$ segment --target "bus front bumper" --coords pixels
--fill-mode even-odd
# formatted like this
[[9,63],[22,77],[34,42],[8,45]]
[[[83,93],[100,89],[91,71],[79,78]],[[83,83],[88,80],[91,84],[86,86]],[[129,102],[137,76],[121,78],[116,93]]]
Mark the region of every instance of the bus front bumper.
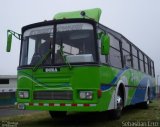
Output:
[[80,111],[89,112],[98,111],[102,111],[106,110],[106,108],[104,109],[102,108],[103,106],[99,104],[66,104],[60,103],[62,104],[46,103],[17,103],[17,108],[21,110],[39,110],[54,111]]

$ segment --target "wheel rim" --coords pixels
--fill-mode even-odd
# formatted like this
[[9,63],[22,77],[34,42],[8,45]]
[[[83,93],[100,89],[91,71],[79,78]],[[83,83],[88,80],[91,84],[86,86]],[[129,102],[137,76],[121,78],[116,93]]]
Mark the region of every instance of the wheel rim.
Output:
[[123,102],[122,97],[118,95],[117,98],[117,108],[118,110],[122,110],[123,108]]
[[149,101],[149,94],[147,97],[147,104],[148,106],[150,102]]
[[148,90],[147,99],[147,104],[148,106],[150,102],[148,101],[150,100],[149,97],[149,92]]

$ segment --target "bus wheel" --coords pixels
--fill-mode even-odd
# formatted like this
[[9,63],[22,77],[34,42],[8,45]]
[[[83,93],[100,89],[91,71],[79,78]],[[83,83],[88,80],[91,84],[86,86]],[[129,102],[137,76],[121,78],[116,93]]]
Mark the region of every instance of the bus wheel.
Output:
[[148,109],[149,108],[150,100],[150,93],[148,88],[147,99],[146,101],[141,103],[140,106],[144,109]]
[[117,102],[116,100],[117,104],[117,109],[111,110],[110,114],[111,112],[111,118],[114,119],[119,119],[121,117],[122,111],[124,105],[123,104],[123,100],[121,92],[119,90],[117,97]]
[[65,111],[49,111],[50,116],[53,118],[64,118],[66,116],[67,112]]

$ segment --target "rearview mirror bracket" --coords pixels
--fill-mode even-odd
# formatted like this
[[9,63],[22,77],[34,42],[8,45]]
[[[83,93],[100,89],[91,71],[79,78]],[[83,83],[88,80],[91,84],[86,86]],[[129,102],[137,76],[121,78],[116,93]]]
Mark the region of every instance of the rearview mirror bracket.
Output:
[[21,40],[21,34],[20,34],[16,32],[11,30],[7,30],[7,35],[11,34],[18,39]]
[[6,51],[9,52],[10,52],[11,48],[12,40],[12,35],[16,38],[20,40],[21,40],[22,36],[22,35],[11,30],[7,30],[7,44]]

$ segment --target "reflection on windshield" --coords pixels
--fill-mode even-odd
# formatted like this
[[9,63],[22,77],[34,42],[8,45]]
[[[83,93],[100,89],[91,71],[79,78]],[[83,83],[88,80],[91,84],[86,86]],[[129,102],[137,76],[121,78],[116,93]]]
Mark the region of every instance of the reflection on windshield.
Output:
[[[53,49],[47,57],[41,64],[41,65],[50,66],[60,64],[66,64],[79,63],[96,62],[95,53],[95,49],[94,36],[93,27],[91,24],[87,23],[67,23],[65,24],[58,24],[57,27],[55,42],[53,42],[53,25],[40,27],[33,28],[25,31],[23,35],[23,40],[21,54],[20,66],[34,66],[38,64],[49,50],[49,49]],[[61,51],[63,51],[63,55],[62,56]]]
[[61,45],[63,47],[63,51],[66,59],[69,63],[75,63],[90,62],[94,62],[95,60],[95,53],[93,27],[91,24],[85,23],[70,23],[66,24],[61,24],[57,25],[56,41],[55,48],[55,64],[63,64],[64,62],[64,61],[60,53],[60,49]]
[[[41,27],[35,28],[28,30],[24,33],[22,49],[21,60],[21,65],[36,65],[40,60],[48,51],[50,48],[51,50],[51,44],[53,40],[53,26],[44,26],[46,27]],[[46,65],[51,65],[51,53],[49,57],[47,57],[47,58],[43,64]],[[28,48],[28,52],[27,50]]]

